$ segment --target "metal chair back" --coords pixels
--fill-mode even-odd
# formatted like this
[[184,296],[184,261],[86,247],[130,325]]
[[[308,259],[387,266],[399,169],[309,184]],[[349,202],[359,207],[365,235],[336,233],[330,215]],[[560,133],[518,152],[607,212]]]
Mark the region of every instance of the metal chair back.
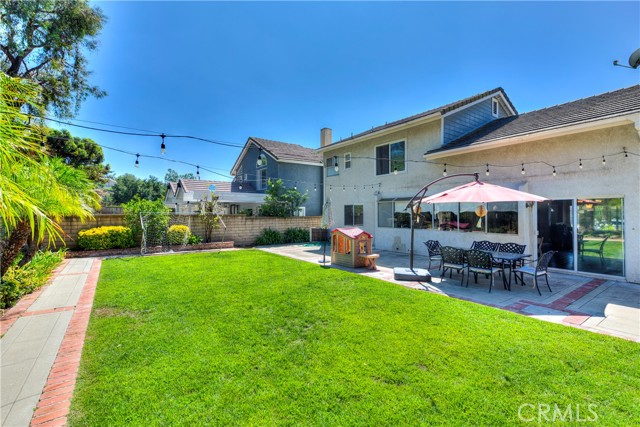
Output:
[[556,251],[549,251],[544,254],[540,257],[536,266],[536,272],[542,272],[546,273],[550,262],[552,258],[556,253]]
[[443,264],[447,265],[464,266],[465,264],[465,251],[461,249],[447,246],[441,248]]
[[428,250],[429,256],[431,257],[432,256],[441,255],[442,246],[440,245],[439,241],[435,240],[429,240],[425,242],[424,243]]
[[515,243],[504,243],[499,245],[499,250],[498,248],[498,252],[523,254],[525,252],[526,246],[527,245],[522,245]]
[[493,267],[493,262],[491,254],[481,250],[473,249],[466,252],[467,259],[469,270],[479,270],[491,272]]
[[498,251],[499,245],[499,243],[495,243],[488,241],[474,241],[472,244],[471,249],[474,249],[488,251]]

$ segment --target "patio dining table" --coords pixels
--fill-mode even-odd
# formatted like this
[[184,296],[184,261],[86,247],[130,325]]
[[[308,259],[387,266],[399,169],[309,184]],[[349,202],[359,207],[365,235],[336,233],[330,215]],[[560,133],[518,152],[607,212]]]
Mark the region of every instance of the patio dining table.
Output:
[[526,258],[531,257],[531,254],[491,251],[484,251],[491,254],[494,259],[502,263],[503,269],[508,266],[509,270],[509,275],[507,284],[507,288],[510,292],[511,288],[511,276],[517,262],[521,260]]
[[[531,254],[505,252],[493,251],[482,251],[488,253],[492,255],[493,259],[501,263],[504,269],[508,267],[509,271],[508,281],[505,283],[507,291],[511,291],[511,276],[514,269],[517,261],[530,257],[531,257]],[[470,250],[467,248],[458,248],[465,251]]]

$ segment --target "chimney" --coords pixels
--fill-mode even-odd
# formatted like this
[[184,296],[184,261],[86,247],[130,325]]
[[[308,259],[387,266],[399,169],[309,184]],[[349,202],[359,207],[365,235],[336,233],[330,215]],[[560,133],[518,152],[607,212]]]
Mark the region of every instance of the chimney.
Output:
[[329,146],[332,142],[332,129],[330,128],[322,128],[321,131],[321,147]]

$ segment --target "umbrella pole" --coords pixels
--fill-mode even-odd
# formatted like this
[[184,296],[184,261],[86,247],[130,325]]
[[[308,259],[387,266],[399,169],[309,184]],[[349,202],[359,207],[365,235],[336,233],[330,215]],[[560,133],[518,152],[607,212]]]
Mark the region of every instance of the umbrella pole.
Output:
[[410,251],[410,269],[413,270],[414,256],[414,229],[415,231],[413,213],[414,215],[414,206],[419,205],[424,197],[430,186],[440,181],[456,177],[465,176],[474,176],[477,182],[479,179],[479,175],[476,171],[476,173],[465,173],[455,174],[443,177],[435,180],[427,184],[420,189],[411,199],[405,209],[411,209],[411,228]]

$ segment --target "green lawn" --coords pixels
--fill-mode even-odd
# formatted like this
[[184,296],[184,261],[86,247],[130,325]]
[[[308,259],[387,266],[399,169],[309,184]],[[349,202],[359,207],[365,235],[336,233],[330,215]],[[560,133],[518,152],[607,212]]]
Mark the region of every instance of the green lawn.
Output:
[[[566,425],[640,425],[640,344],[545,322],[480,305],[405,288],[393,284],[253,250],[226,252],[104,260],[70,416],[70,426],[123,426],[276,425],[303,426],[498,425],[537,425],[537,405],[558,406],[565,415],[569,404],[574,420]],[[576,408],[583,420],[592,414],[586,409],[590,403],[598,417],[598,423],[576,423]],[[517,410],[524,404],[521,415],[535,423],[520,421]]]

